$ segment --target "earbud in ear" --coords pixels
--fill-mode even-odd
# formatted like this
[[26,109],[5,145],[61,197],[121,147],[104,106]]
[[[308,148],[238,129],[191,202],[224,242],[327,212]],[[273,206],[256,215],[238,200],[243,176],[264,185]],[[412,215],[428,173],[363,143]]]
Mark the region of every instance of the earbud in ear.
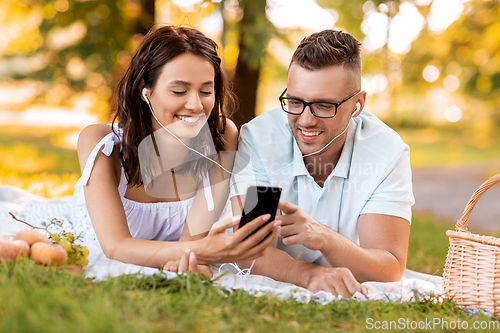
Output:
[[143,88],[142,91],[142,95],[144,98],[147,104],[149,105],[149,101],[146,94],[147,92],[147,88]]
[[355,114],[360,110],[361,106],[359,102],[357,102],[356,105],[356,109],[352,114],[354,117],[354,113]]

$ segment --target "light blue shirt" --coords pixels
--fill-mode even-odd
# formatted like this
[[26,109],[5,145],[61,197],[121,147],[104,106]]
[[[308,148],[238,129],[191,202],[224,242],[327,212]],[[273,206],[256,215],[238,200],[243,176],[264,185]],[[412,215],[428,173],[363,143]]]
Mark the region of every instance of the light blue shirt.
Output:
[[[288,124],[286,114],[280,109],[274,109],[257,117],[242,127],[230,187],[230,197],[245,195],[247,188],[252,185],[265,185],[282,187],[281,199],[297,205],[315,220],[338,232],[359,245],[358,229],[357,225],[359,214],[382,214],[396,216],[411,221],[411,207],[414,202],[412,190],[409,148],[403,141],[398,134],[373,115],[365,111],[355,118],[351,118],[344,146],[339,160],[322,187],[317,184],[307,170],[300,150]],[[325,266],[330,266],[319,251],[312,251],[301,245],[286,246],[278,240],[278,247],[297,259],[315,263]]]

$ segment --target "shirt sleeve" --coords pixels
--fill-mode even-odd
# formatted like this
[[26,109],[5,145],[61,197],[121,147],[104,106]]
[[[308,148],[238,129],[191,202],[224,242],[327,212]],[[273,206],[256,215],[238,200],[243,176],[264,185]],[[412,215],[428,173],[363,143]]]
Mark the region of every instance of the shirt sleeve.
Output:
[[414,200],[411,177],[412,179],[409,155],[409,149],[407,146],[395,160],[389,171],[370,197],[363,208],[360,214],[381,214],[395,216],[403,218],[407,220],[411,223],[411,207],[414,203]]
[[258,147],[251,137],[250,131],[246,125],[241,127],[239,142],[230,183],[230,198],[240,195],[245,195],[247,188],[253,185],[270,185],[267,175],[267,173],[258,153]]

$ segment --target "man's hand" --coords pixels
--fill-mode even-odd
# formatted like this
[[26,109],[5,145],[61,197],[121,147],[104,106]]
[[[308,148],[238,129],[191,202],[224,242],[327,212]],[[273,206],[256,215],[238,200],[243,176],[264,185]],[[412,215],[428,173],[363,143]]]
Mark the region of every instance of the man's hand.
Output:
[[291,203],[284,201],[280,201],[278,208],[286,215],[277,216],[276,219],[281,221],[282,223],[278,236],[282,238],[283,244],[290,245],[300,244],[312,250],[322,250],[326,243],[325,234],[331,230],[320,223],[316,221],[297,206]]
[[316,266],[314,270],[311,271],[305,287],[314,293],[323,290],[327,292],[330,292],[335,295],[340,295],[345,298],[350,298],[355,292],[359,291],[366,296],[368,295],[368,291],[367,287],[360,284],[354,277],[352,273],[349,269],[341,267],[342,268],[328,268],[320,266]]

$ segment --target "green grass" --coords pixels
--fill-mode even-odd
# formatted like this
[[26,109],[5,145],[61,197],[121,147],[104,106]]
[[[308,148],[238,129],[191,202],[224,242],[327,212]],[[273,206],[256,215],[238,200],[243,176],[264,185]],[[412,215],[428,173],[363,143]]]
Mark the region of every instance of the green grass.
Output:
[[65,135],[71,133],[75,129],[40,128],[9,126],[0,126],[0,184],[16,186],[27,190],[37,195],[48,197],[71,195],[74,190],[74,186],[80,175],[80,170],[76,151],[60,147]]
[[[447,252],[448,250],[449,240],[445,233],[448,230],[455,230],[455,224],[452,222],[435,221],[429,214],[425,215],[413,215],[409,243],[409,248],[407,264],[407,268],[420,272],[440,276],[442,275]],[[471,228],[469,231],[476,234],[484,234],[484,232]],[[487,234],[496,237],[500,237],[500,234],[491,233]]]
[[[217,332],[298,332],[367,331],[367,320],[386,322],[402,320],[415,322],[438,319],[450,322],[466,321],[470,328],[475,320],[489,320],[483,316],[471,318],[449,301],[438,304],[432,301],[400,303],[343,301],[324,305],[302,304],[292,300],[281,301],[271,296],[256,298],[242,291],[227,293],[196,276],[182,276],[172,281],[165,281],[157,277],[124,276],[102,282],[92,282],[81,275],[37,265],[24,259],[13,262],[0,262],[0,332],[11,332]],[[76,151],[60,147],[61,138],[67,133],[57,129],[42,129],[0,126],[0,184],[19,186],[39,195],[50,197],[72,194],[74,185],[80,174]],[[399,131],[411,148],[412,167],[422,167],[493,162],[500,156],[500,144],[492,139],[483,139],[479,133],[465,141],[463,133],[427,129]],[[441,275],[449,242],[444,231],[455,228],[452,223],[437,223],[429,216],[414,216],[411,231],[407,267],[424,273]]]
[[411,164],[413,168],[453,166],[461,166],[477,164],[496,163],[500,163],[500,137],[494,133],[487,130],[452,130],[444,128],[441,129],[428,127],[423,129],[398,129],[397,131],[403,139],[410,147]]
[[[37,265],[25,258],[12,262],[1,262],[0,267],[0,325],[2,332],[211,332],[300,332],[304,331],[327,332],[342,330],[357,332],[367,331],[372,322],[421,322],[437,320],[450,322],[465,321],[470,328],[475,321],[487,321],[491,319],[483,315],[470,317],[448,300],[440,304],[431,300],[405,303],[374,301],[367,302],[339,301],[324,305],[299,303],[294,300],[280,300],[272,296],[254,297],[242,291],[226,292],[197,276],[187,275],[168,282],[158,277],[121,276],[101,282],[93,282],[79,274],[74,274],[61,270]],[[417,217],[413,219],[408,258],[408,268],[424,272],[441,274],[447,250],[448,240],[444,233],[453,224],[437,224],[429,216]],[[435,331],[440,331],[441,326],[437,325]]]
[[399,303],[378,301],[365,302],[341,301],[323,305],[298,303],[294,300],[279,300],[273,296],[254,297],[242,291],[230,293],[221,290],[196,276],[182,276],[169,282],[157,277],[122,276],[102,282],[92,282],[81,275],[70,274],[65,271],[36,265],[26,259],[13,262],[3,262],[0,266],[0,326],[3,332],[213,332],[298,332],[302,331],[321,332],[330,332],[338,330],[365,331],[370,317],[375,321],[431,321],[435,318],[448,321],[467,321],[471,327],[474,320],[486,321],[490,319],[482,315],[471,318],[448,301],[438,304],[432,301]]
[[408,257],[407,262],[407,268],[420,272],[441,276],[442,274],[444,265],[449,243],[448,237],[445,235],[446,230],[455,230],[454,223],[438,223],[432,219],[431,215],[413,215],[410,236]]

